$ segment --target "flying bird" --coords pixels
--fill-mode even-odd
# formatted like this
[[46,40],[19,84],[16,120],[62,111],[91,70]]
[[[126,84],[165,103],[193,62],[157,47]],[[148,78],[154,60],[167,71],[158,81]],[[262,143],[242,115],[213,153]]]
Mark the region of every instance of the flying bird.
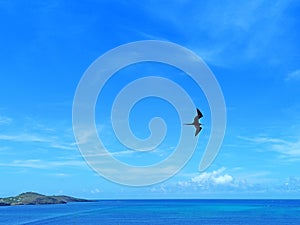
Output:
[[197,136],[201,130],[202,129],[201,125],[203,124],[199,123],[199,119],[203,117],[203,115],[199,109],[197,107],[197,114],[194,119],[193,123],[188,123],[183,125],[191,125],[195,126],[196,130],[195,132],[195,136]]

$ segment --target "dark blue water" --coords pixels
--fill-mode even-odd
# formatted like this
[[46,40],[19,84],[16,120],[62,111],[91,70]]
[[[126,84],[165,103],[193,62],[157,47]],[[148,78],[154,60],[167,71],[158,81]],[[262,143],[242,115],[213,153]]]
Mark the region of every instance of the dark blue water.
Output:
[[275,224],[300,224],[300,200],[106,200],[104,201],[85,203],[74,203],[62,205],[48,205],[16,206],[0,207],[0,224],[29,224],[33,225],[40,224],[56,224],[60,225],[73,224],[98,224],[102,225],[111,224],[119,225],[140,224],[161,224],[166,225],[173,224],[186,224],[190,225],[195,224],[199,225],[204,224],[226,224],[230,225],[239,224],[249,224],[253,225],[258,224],[268,225]]

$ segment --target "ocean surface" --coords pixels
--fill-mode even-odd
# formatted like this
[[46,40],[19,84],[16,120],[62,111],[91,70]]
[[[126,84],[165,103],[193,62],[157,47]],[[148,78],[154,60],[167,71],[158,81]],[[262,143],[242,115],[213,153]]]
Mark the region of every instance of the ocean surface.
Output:
[[117,225],[158,224],[169,225],[179,224],[196,225],[209,224],[226,224],[230,225],[239,224],[249,224],[253,225],[258,224],[262,225],[281,224],[300,224],[300,200],[103,200],[103,201],[84,203],[71,203],[59,205],[38,205],[16,206],[6,206],[0,207],[0,224],[26,224],[35,225],[40,224],[44,225],[51,224],[65,225],[70,224],[97,224],[102,225],[111,224]]

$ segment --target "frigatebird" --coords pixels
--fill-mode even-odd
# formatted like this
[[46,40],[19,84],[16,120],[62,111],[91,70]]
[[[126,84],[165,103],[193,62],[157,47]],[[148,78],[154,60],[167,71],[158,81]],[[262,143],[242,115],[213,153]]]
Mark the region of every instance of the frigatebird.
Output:
[[188,123],[183,125],[191,125],[195,126],[196,130],[195,132],[195,136],[197,136],[201,130],[202,129],[201,125],[203,124],[199,123],[199,119],[203,117],[203,115],[199,109],[197,107],[196,111],[197,109],[197,114],[194,119],[193,123]]

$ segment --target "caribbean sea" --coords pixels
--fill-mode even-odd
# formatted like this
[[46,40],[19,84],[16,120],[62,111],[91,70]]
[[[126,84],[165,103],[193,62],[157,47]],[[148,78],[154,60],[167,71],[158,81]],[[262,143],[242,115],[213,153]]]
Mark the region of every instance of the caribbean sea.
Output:
[[63,225],[72,224],[126,225],[149,224],[154,225],[158,224],[165,225],[183,224],[192,225],[213,224],[211,225],[226,224],[230,225],[239,224],[263,225],[280,224],[300,224],[300,200],[100,200],[102,201],[83,203],[72,203],[57,205],[35,205],[13,206],[4,206],[0,207],[0,223],[5,225],[14,224],[42,225],[53,224]]

